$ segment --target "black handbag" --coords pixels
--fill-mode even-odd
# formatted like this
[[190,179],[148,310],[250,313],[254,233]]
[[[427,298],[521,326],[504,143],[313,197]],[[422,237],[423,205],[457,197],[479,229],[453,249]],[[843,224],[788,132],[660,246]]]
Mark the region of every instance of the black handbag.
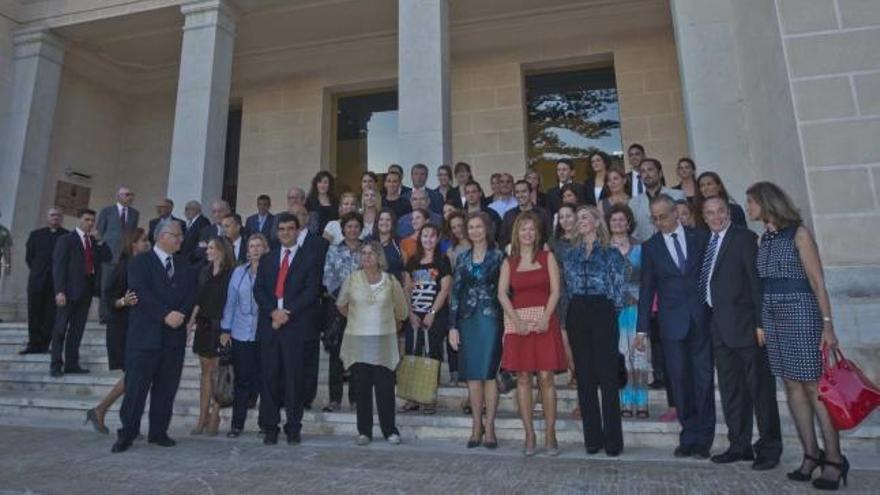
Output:
[[619,384],[619,388],[622,389],[626,387],[628,383],[628,373],[626,363],[626,358],[622,353],[618,353],[618,368]]
[[516,379],[513,373],[506,371],[499,371],[497,375],[497,386],[499,394],[505,394],[516,388]]
[[341,345],[342,340],[347,322],[347,318],[339,311],[335,303],[335,299],[329,296],[324,299],[324,328],[321,339],[326,352],[330,352],[334,349],[338,349]]
[[222,408],[232,406],[234,398],[234,373],[231,356],[231,345],[219,346],[218,353],[219,360],[217,368],[213,371],[213,397],[216,403]]

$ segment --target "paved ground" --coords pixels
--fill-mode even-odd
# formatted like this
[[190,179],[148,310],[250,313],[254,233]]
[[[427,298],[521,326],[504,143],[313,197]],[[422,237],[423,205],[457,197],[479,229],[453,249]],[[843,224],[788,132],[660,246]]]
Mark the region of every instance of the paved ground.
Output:
[[[627,453],[618,460],[608,460],[601,455],[588,459],[577,446],[567,446],[560,458],[537,457],[526,459],[519,453],[520,445],[502,445],[496,453],[435,441],[411,441],[395,448],[380,440],[367,447],[355,447],[351,439],[336,437],[306,437],[303,444],[292,448],[283,443],[265,448],[254,435],[233,441],[222,438],[194,438],[178,433],[178,447],[162,448],[139,442],[125,454],[110,454],[112,438],[84,430],[21,426],[0,426],[0,493],[128,494],[183,493],[264,493],[329,494],[416,493],[420,494],[501,493],[508,495],[523,493],[700,493],[736,493],[763,494],[804,493],[810,491],[806,486],[785,480],[786,465],[770,472],[754,473],[746,463],[722,467],[703,461],[670,459],[669,453],[645,450]],[[880,493],[880,466],[862,459],[865,468],[851,472],[849,493]]]

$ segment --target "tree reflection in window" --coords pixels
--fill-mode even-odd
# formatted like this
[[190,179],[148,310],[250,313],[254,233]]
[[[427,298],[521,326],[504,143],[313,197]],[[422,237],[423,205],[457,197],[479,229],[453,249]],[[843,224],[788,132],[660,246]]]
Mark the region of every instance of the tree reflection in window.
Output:
[[535,74],[526,77],[526,91],[529,147],[528,152],[529,165],[540,172],[546,185],[555,182],[555,162],[563,157],[575,160],[578,181],[582,181],[587,175],[586,158],[593,150],[605,151],[616,160],[622,157],[618,98],[613,68],[594,69]]

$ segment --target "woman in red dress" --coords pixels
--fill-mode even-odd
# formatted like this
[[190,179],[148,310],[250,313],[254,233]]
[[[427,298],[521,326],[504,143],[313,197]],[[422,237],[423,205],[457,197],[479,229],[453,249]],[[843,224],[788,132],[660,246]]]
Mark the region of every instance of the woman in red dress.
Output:
[[501,368],[517,374],[517,391],[518,407],[526,432],[524,455],[531,456],[536,452],[536,437],[533,424],[531,376],[537,373],[544,411],[545,427],[544,441],[546,454],[552,456],[558,455],[559,451],[555,433],[556,405],[556,393],[554,385],[555,372],[567,370],[567,361],[555,308],[560,296],[560,278],[558,265],[552,253],[539,248],[540,218],[531,211],[520,213],[514,224],[511,255],[502,265],[498,287],[498,296],[505,315],[505,328]]

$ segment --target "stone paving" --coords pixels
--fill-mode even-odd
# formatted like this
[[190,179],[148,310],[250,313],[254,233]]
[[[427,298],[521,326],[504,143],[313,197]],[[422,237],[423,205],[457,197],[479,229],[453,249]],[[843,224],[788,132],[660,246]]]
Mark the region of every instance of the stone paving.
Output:
[[[795,461],[796,453],[788,453],[783,466],[769,472],[755,473],[744,463],[722,467],[703,461],[673,459],[670,453],[642,449],[612,461],[600,455],[588,459],[580,448],[568,444],[560,458],[523,458],[519,443],[506,442],[494,453],[481,448],[468,450],[461,445],[435,441],[414,441],[395,447],[379,440],[367,447],[355,447],[351,438],[307,436],[300,446],[263,446],[254,434],[233,441],[223,438],[194,438],[175,431],[178,447],[162,448],[139,442],[124,454],[111,454],[112,437],[98,435],[90,431],[28,426],[0,426],[0,493],[129,494],[181,493],[204,494],[264,493],[329,494],[416,493],[421,494],[497,493],[512,494],[591,493],[722,493],[777,494],[810,492],[809,486],[786,481],[784,473]],[[860,459],[862,468],[852,471],[847,493],[880,493],[880,465],[874,464],[875,459]]]

